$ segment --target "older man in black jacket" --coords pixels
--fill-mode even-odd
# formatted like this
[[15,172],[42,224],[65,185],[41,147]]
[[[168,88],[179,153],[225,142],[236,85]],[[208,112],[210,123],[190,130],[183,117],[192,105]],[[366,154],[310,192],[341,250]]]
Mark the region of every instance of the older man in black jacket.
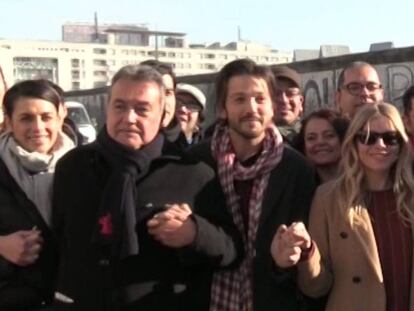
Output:
[[217,189],[218,185],[210,168],[202,163],[182,159],[178,153],[171,149],[159,131],[162,120],[164,105],[164,88],[160,74],[148,66],[125,66],[114,76],[110,90],[107,108],[107,122],[94,143],[78,148],[63,158],[56,170],[54,190],[54,210],[53,225],[60,247],[60,262],[56,296],[56,309],[62,310],[179,310],[188,291],[197,286],[200,279],[189,273],[195,271],[211,271],[216,268],[228,267],[235,263],[242,248],[239,237],[229,214],[221,212],[224,198]]

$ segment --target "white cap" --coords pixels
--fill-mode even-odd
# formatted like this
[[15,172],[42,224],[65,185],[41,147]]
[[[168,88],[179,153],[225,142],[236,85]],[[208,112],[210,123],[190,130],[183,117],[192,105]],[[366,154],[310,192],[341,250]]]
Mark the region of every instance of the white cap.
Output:
[[196,87],[189,84],[182,83],[178,83],[176,89],[176,93],[177,95],[185,93],[192,95],[200,104],[201,105],[203,110],[205,109],[206,103],[206,98],[202,91],[201,91]]

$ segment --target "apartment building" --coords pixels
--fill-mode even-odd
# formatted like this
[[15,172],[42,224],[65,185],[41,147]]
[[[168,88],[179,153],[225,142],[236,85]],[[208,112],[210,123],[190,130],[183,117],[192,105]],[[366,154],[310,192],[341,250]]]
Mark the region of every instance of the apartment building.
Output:
[[120,68],[128,64],[136,64],[148,59],[156,59],[171,64],[178,75],[191,75],[217,72],[227,63],[235,59],[248,57],[261,64],[273,64],[291,62],[293,57],[293,53],[273,50],[268,46],[241,40],[237,42],[232,42],[223,46],[219,43],[207,44],[188,44],[184,33],[153,31],[139,25],[116,25],[110,24],[96,25],[85,23],[68,23],[62,26],[62,35],[63,41],[35,41],[0,39],[0,65],[9,84],[25,79],[38,78],[45,78],[56,82],[65,90],[89,89],[108,85],[115,72]]

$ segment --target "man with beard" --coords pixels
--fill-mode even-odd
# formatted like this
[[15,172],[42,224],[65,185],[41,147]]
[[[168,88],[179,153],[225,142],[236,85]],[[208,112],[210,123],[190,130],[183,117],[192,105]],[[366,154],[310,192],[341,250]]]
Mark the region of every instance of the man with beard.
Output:
[[194,310],[215,310],[241,311],[264,310],[299,310],[301,303],[300,295],[297,289],[294,269],[290,270],[280,269],[272,264],[270,249],[272,238],[281,223],[307,219],[308,211],[315,186],[313,171],[300,154],[283,144],[283,139],[273,121],[275,111],[274,98],[275,83],[273,75],[269,68],[257,65],[252,60],[240,59],[229,63],[222,68],[216,80],[217,108],[220,120],[216,126],[211,141],[195,146],[191,152],[214,167],[227,203],[227,209],[222,213],[230,212],[244,243],[244,257],[242,263],[235,270],[215,272],[211,282],[210,297],[196,296],[193,300]]

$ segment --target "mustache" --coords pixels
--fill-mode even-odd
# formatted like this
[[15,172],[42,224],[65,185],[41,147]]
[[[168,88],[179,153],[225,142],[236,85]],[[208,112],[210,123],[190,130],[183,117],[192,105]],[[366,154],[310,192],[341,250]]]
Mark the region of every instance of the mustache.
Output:
[[258,115],[252,114],[248,114],[240,118],[240,121],[249,121],[253,120],[261,122],[263,121],[263,118]]

